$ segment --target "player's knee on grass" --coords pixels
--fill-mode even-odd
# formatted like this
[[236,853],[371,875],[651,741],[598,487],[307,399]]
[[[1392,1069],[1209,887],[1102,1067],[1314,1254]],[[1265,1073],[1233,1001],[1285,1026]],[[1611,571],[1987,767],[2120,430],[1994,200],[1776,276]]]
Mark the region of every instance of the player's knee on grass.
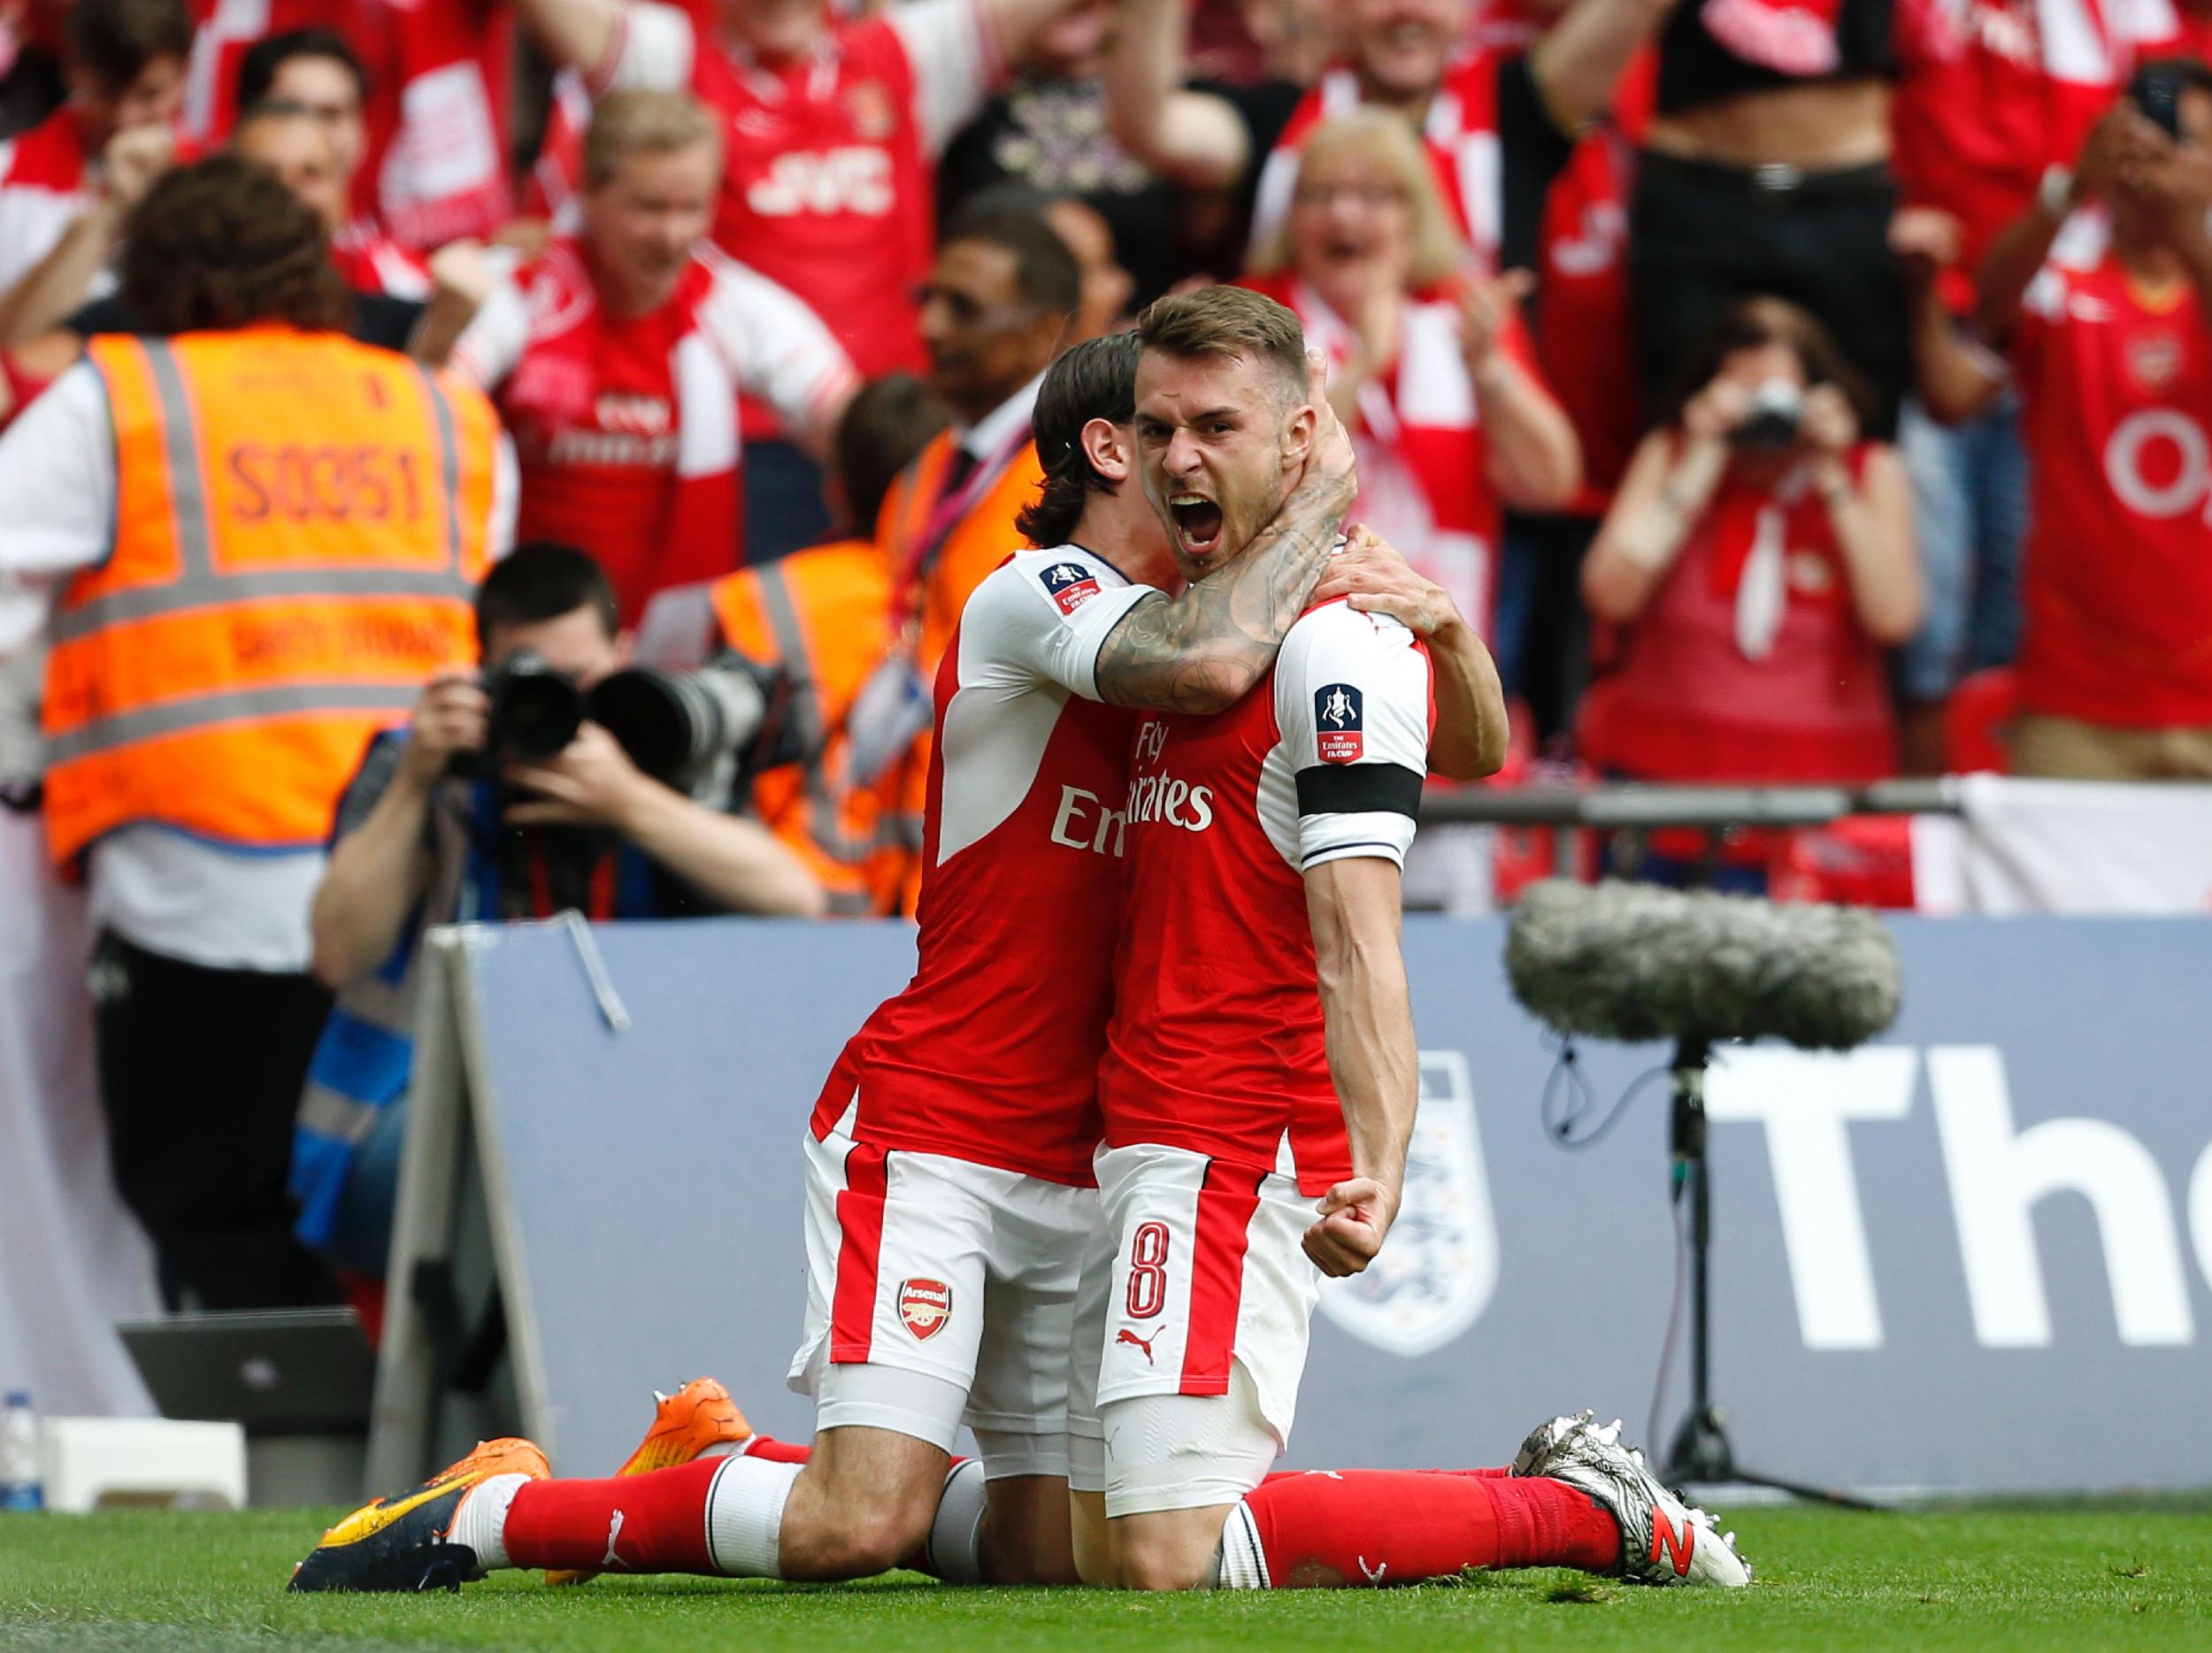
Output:
[[1079,1581],[1093,1588],[1109,1588],[1117,1584],[1112,1543],[1102,1491],[1071,1491],[1071,1534],[1072,1556]]
[[830,1429],[818,1436],[814,1454],[794,1484],[784,1511],[780,1539],[781,1569],[786,1579],[834,1580],[866,1577],[895,1568],[920,1547],[929,1532],[947,1472],[948,1455],[932,1443],[887,1430],[856,1427]]
[[1154,1512],[1118,1518],[1110,1524],[1115,1580],[1121,1588],[1147,1591],[1178,1591],[1213,1583],[1224,1525],[1233,1506],[1221,1505],[1198,1509]]

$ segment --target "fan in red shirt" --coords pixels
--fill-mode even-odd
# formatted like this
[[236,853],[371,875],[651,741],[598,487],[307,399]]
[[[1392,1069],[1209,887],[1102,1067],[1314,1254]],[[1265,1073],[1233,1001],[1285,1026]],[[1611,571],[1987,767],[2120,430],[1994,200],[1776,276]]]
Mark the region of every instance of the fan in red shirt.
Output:
[[424,252],[457,239],[489,237],[508,219],[513,205],[506,158],[513,48],[512,13],[489,0],[194,0],[203,23],[193,50],[184,130],[198,143],[220,141],[242,110],[254,101],[244,61],[272,39],[306,34],[338,35],[348,45],[347,58],[370,93],[353,183],[355,216],[376,224],[411,251]]
[[[2106,119],[2084,150],[2076,187],[2107,207],[2112,230],[2106,257],[2086,271],[2047,265],[2019,296],[2011,346],[2032,463],[2031,526],[2024,580],[2026,627],[2017,668],[2022,711],[2011,734],[2015,773],[2089,779],[2212,778],[2212,239],[2206,227],[2212,198],[2212,72],[2196,59],[2167,59],[2139,70],[2127,104]],[[1985,312],[2004,318],[2012,294],[1985,291]]]
[[16,286],[101,199],[102,155],[111,142],[128,135],[166,128],[176,118],[183,100],[185,58],[191,41],[191,21],[183,0],[81,0],[65,18],[65,69],[70,92],[67,101],[37,126],[0,142],[0,340],[18,330],[7,300]]
[[1313,130],[1299,155],[1289,213],[1247,283],[1291,308],[1332,366],[1330,396],[1360,455],[1359,519],[1399,549],[1414,569],[1442,587],[1483,636],[1489,635],[1502,505],[1548,511],[1565,505],[1579,484],[1579,459],[1573,429],[1538,375],[1516,302],[1526,292],[1525,273],[1493,280],[1471,270],[1414,136],[1391,114],[1369,109],[1330,119]]
[[705,245],[719,166],[718,123],[688,94],[632,90],[603,98],[586,140],[580,235],[554,240],[533,267],[496,287],[455,348],[455,365],[493,395],[517,443],[522,479],[520,534],[584,546],[614,582],[626,623],[634,624],[655,591],[726,574],[739,563],[737,396],[741,388],[764,396],[805,441],[826,439],[856,382],[848,358],[815,313],[793,296]]
[[1893,771],[1895,737],[1881,650],[1908,635],[1919,619],[1921,596],[1903,470],[1892,448],[1860,439],[1872,404],[1824,328],[1801,307],[1764,296],[1735,302],[1717,319],[1686,359],[1671,414],[1640,449],[1582,571],[1584,596],[1596,617],[1627,628],[1617,667],[1585,697],[1581,736],[1586,756],[1601,768],[1648,780],[1767,782],[1870,780]]

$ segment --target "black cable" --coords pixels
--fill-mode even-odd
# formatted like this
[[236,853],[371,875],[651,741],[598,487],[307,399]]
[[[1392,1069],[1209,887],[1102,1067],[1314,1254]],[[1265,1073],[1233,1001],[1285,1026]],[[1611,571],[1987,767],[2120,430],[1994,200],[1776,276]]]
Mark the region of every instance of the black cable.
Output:
[[1685,1203],[1678,1196],[1671,1200],[1671,1218],[1674,1231],[1674,1276],[1671,1303],[1645,1434],[1646,1449],[1655,1465],[1665,1462],[1671,1449],[1662,1442],[1659,1432],[1663,1403],[1679,1335],[1686,1294],[1690,1250]]
[[[1557,1042],[1558,1056],[1541,1097],[1540,1115],[1545,1134],[1556,1146],[1573,1152],[1596,1145],[1615,1129],[1636,1098],[1654,1080],[1665,1077],[1670,1070],[1663,1065],[1647,1072],[1631,1083],[1596,1126],[1578,1134],[1577,1126],[1598,1105],[1578,1061],[1578,1054],[1571,1035],[1545,1034],[1546,1040]],[[1563,1111],[1557,1101],[1563,1086],[1571,1098]]]

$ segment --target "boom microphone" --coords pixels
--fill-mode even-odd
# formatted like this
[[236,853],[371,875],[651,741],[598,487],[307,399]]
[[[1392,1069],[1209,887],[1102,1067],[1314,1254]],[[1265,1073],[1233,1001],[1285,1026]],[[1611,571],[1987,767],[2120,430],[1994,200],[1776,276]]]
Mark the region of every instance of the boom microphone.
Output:
[[1892,1025],[1900,1005],[1901,975],[1893,938],[1871,912],[1832,905],[1789,903],[1612,880],[1592,886],[1556,879],[1538,882],[1522,894],[1512,916],[1505,961],[1512,988],[1524,1007],[1563,1033],[1632,1042],[1664,1039],[1705,1042],[1772,1036],[1803,1048],[1844,1049],[1858,1046]]

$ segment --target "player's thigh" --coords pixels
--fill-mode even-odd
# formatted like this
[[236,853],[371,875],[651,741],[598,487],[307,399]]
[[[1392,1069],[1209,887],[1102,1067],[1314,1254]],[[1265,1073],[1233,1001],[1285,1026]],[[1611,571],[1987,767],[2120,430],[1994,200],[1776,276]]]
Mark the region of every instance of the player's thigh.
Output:
[[[967,1173],[976,1169],[935,1156],[884,1150],[833,1131],[805,1144],[808,1304],[803,1337],[790,1370],[790,1387],[816,1399],[818,1429],[859,1426],[904,1432],[949,1451],[974,1379],[985,1314],[985,1284],[994,1219],[992,1191]],[[933,1381],[904,1388],[886,1374],[900,1373]],[[948,1419],[942,1403],[949,1393],[958,1400]],[[873,1379],[848,1380],[855,1371],[877,1374]]]
[[1067,1445],[1072,1556],[1079,1576],[1086,1584],[1106,1585],[1117,1582],[1109,1541],[1105,1504],[1105,1446],[1097,1396],[1108,1310],[1116,1275],[1117,1235],[1106,1222],[1102,1204],[1085,1244],[1078,1280],[1073,1330],[1068,1351]]
[[[1282,1442],[1288,1440],[1319,1280],[1300,1243],[1313,1211],[1289,1177],[1173,1148],[1139,1145],[1102,1150],[1098,1161],[1105,1223],[1116,1246],[1102,1318],[1098,1396],[1102,1414],[1114,1402],[1143,1395],[1221,1396],[1229,1394],[1236,1369],[1249,1375],[1259,1411]],[[1123,1514],[1109,1486],[1109,1514]]]
[[1003,1172],[991,1172],[992,1229],[985,1259],[986,1279],[982,1333],[966,1421],[973,1427],[990,1481],[1014,1477],[1065,1480],[1068,1473],[1067,1425],[1078,1288],[1084,1252],[1098,1226],[1097,1191]]

